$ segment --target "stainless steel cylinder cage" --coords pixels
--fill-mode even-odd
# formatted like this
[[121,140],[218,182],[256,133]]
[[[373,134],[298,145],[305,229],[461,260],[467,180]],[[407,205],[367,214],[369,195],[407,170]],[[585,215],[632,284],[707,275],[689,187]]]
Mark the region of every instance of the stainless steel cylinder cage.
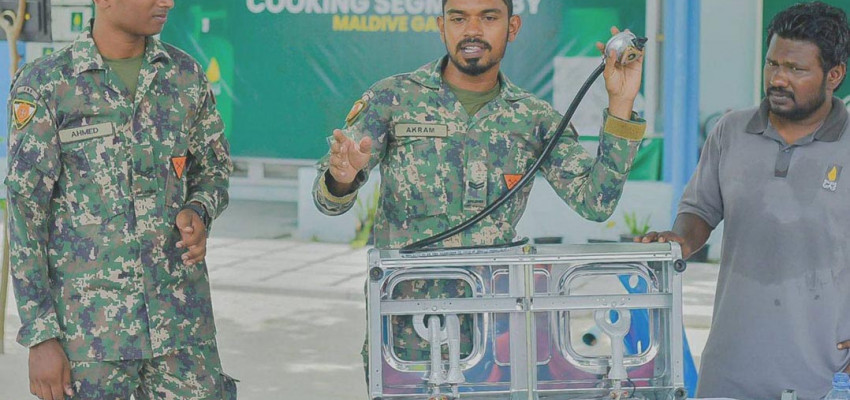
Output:
[[[499,250],[448,250],[409,254],[373,249],[369,254],[367,294],[369,368],[368,387],[370,399],[581,399],[604,398],[685,399],[682,333],[681,275],[685,268],[678,243],[555,245],[524,246]],[[430,360],[410,360],[396,353],[392,316],[412,316],[414,330],[431,351]],[[452,281],[469,289],[470,297],[413,298],[396,294],[397,285],[409,281]],[[643,324],[644,339],[626,351],[623,336],[635,324]],[[467,321],[471,349],[462,354],[459,350],[459,315]],[[589,331],[609,345],[591,348],[584,344]]]

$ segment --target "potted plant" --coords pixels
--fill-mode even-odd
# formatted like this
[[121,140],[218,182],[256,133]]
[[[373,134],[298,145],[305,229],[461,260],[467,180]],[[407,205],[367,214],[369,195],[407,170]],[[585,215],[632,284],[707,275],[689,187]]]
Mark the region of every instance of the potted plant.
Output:
[[633,211],[624,213],[624,221],[629,233],[624,233],[620,235],[620,242],[633,242],[634,238],[636,237],[645,235],[649,230],[650,226],[649,222],[651,215],[647,215],[645,218],[640,219],[636,212]]

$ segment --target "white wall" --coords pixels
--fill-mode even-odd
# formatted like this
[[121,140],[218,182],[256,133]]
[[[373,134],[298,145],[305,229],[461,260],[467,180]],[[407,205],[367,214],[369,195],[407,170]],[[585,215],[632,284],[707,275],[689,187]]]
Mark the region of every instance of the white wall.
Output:
[[701,4],[700,59],[700,116],[701,122],[711,114],[728,109],[747,108],[758,104],[759,100],[756,89],[760,83],[761,57],[760,37],[761,33],[761,9],[759,0],[702,0]]

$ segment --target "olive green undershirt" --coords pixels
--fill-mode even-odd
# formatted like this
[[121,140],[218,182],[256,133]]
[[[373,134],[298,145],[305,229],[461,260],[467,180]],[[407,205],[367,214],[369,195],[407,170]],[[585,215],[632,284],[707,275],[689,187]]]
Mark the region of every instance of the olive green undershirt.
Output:
[[483,92],[479,92],[464,90],[447,83],[450,89],[459,100],[469,116],[473,116],[485,105],[499,95],[502,84],[498,83],[490,90]]
[[135,97],[140,71],[142,64],[144,53],[143,53],[136,57],[125,59],[117,59],[115,60],[104,58],[104,60],[109,67],[121,80],[129,90],[131,97]]

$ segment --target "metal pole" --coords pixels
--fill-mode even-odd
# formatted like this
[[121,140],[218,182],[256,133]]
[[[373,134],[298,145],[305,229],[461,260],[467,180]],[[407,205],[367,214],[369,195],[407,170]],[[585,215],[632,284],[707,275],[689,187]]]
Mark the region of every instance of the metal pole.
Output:
[[[20,55],[17,50],[17,40],[20,35],[24,21],[24,17],[26,13],[26,0],[19,0],[17,12],[10,10],[3,11],[0,18],[0,28],[5,31],[9,47],[10,57],[10,74],[13,78],[17,71],[20,60]],[[5,326],[6,307],[8,282],[10,274],[9,251],[8,205],[4,198],[2,205],[4,232],[2,244],[2,256],[0,268],[0,354],[4,354]]]
[[664,180],[672,185],[672,220],[675,220],[678,203],[690,177],[696,168],[698,156],[699,114],[699,58],[700,0],[681,1],[677,0],[664,0],[664,125],[665,137],[664,160]]

